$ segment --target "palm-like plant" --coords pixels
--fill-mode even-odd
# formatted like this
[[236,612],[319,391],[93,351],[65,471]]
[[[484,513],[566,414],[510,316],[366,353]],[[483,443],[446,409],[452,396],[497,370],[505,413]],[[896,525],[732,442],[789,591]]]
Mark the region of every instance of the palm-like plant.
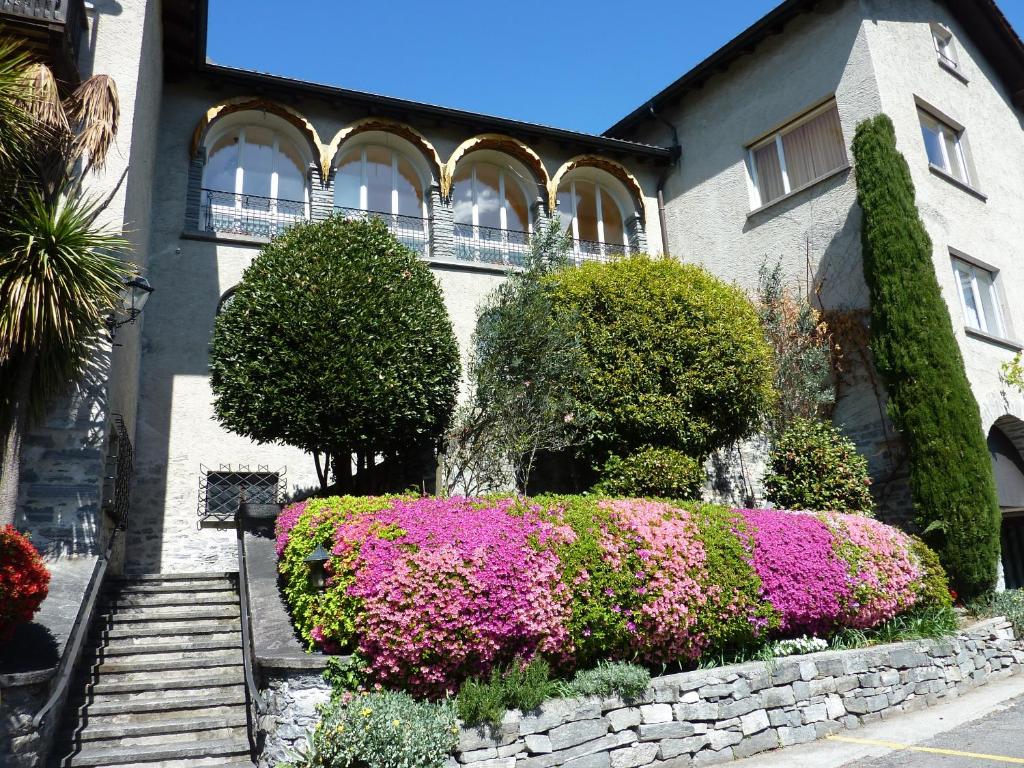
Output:
[[0,38],[0,174],[8,173],[13,164],[24,157],[31,135],[31,118],[25,98],[26,94],[24,74],[29,64],[28,57],[13,40]]
[[20,69],[20,78],[11,89],[13,107],[29,114],[28,138],[12,137],[10,156],[18,160],[3,187],[12,202],[0,216],[0,439],[0,525],[13,522],[17,499],[22,438],[31,421],[43,413],[49,401],[82,376],[95,353],[106,318],[116,305],[128,267],[120,258],[127,250],[127,240],[96,222],[110,201],[84,196],[81,186],[93,169],[101,169],[118,127],[117,90],[111,78],[98,75],[84,82],[73,94],[62,100],[55,77],[45,65],[16,58],[13,67],[5,60],[14,50],[0,46],[0,77],[9,68]]

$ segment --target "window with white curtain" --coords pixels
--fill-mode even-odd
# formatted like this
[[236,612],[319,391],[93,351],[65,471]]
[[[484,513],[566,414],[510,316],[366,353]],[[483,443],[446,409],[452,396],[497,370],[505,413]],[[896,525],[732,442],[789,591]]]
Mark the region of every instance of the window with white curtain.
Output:
[[563,228],[577,242],[590,243],[623,249],[627,244],[623,213],[619,205],[604,184],[584,179],[571,179],[558,187],[557,206]]
[[794,121],[779,131],[751,146],[748,153],[748,166],[755,193],[755,207],[760,207],[811,184],[848,165],[848,159],[837,107],[833,100]]
[[967,327],[996,336],[1003,336],[1004,332],[995,280],[995,274],[989,270],[953,256],[952,263]]
[[425,217],[425,200],[422,182],[412,163],[399,152],[387,147],[376,145],[363,145],[345,153],[338,164],[335,180],[334,202],[336,207],[413,217]]
[[965,184],[972,184],[965,144],[964,131],[953,127],[929,112],[919,108],[918,112],[923,139],[930,164]]

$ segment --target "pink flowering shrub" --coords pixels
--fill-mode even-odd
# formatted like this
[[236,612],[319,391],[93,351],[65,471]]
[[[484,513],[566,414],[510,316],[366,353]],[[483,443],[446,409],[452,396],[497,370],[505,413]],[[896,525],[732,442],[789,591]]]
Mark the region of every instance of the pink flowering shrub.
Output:
[[854,585],[846,563],[837,552],[835,534],[814,514],[759,509],[741,511],[754,539],[753,565],[762,583],[762,596],[779,612],[781,633],[791,635],[824,633],[840,625],[848,610]]
[[[695,662],[705,654],[743,647],[767,637],[824,634],[843,627],[868,628],[921,604],[930,604],[942,577],[924,560],[921,545],[895,529],[865,517],[762,510],[730,510],[715,506],[644,500],[601,499],[593,496],[507,499],[381,497],[318,499],[283,510],[276,527],[280,573],[297,628],[308,644],[328,652],[359,652],[373,682],[437,698],[469,678],[487,676],[493,668],[540,655],[564,671],[605,659],[640,659],[652,665]],[[319,544],[331,549],[327,590],[318,592],[310,583],[305,557]]]

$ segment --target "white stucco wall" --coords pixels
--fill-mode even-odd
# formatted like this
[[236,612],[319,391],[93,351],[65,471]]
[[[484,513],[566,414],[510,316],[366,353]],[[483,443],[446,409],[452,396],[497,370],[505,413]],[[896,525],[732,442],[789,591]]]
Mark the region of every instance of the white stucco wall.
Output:
[[[1012,358],[1016,350],[1010,345],[968,334],[950,258],[950,247],[997,268],[1005,335],[1014,344],[1024,336],[1024,171],[1024,115],[1011,104],[1008,94],[983,54],[942,5],[931,0],[908,0],[898,3],[876,0],[866,4],[874,20],[864,25],[876,70],[883,110],[893,119],[899,148],[907,159],[916,188],[919,209],[933,243],[935,268],[964,358],[966,370],[982,412],[983,427],[987,432],[1000,416],[1024,417],[1024,399],[1019,392],[1008,391],[999,379],[1000,364]],[[915,96],[963,125],[977,178],[972,183],[988,199],[982,200],[930,171],[921,133]],[[940,65],[933,47],[929,23],[934,21],[946,25],[953,33],[965,82]]]

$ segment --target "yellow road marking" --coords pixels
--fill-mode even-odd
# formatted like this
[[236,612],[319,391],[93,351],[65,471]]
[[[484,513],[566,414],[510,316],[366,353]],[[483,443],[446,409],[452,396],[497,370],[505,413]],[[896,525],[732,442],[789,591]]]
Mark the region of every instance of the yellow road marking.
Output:
[[857,744],[884,747],[896,751],[909,751],[957,757],[963,757],[1015,765],[1024,765],[1024,758],[977,753],[946,749],[916,746],[884,740],[864,739],[842,736],[829,736],[828,740]]

